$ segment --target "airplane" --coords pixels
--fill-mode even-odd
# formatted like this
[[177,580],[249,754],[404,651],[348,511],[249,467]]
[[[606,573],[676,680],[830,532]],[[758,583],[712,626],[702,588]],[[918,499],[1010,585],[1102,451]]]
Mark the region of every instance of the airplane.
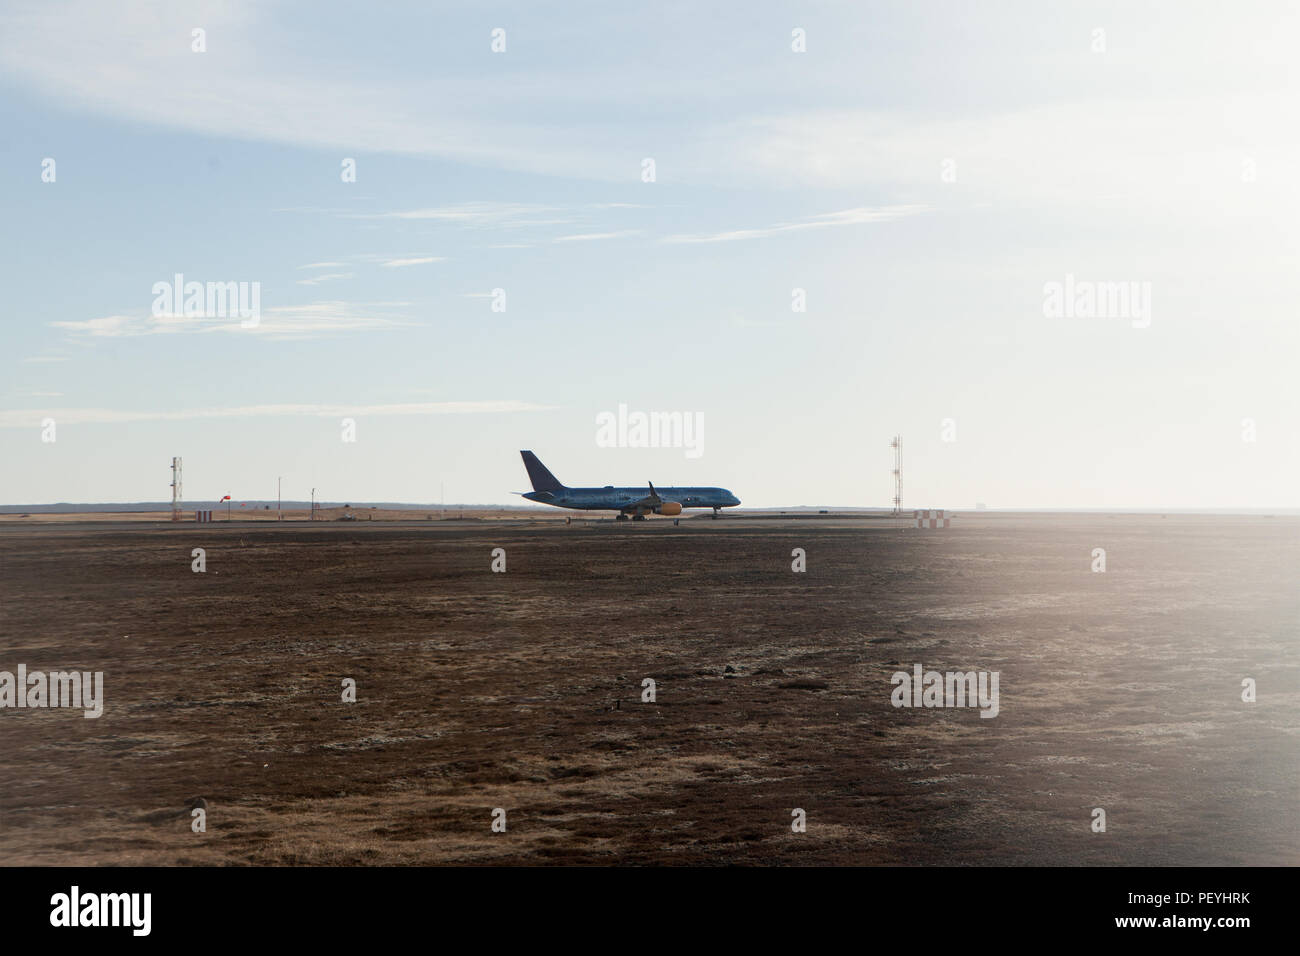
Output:
[[715,519],[721,508],[740,505],[740,500],[726,489],[715,487],[671,487],[658,490],[649,482],[647,491],[638,487],[605,487],[569,488],[559,482],[532,451],[520,450],[533,488],[533,492],[519,493],[525,499],[558,507],[583,510],[618,510],[617,520],[644,520],[651,513],[669,516],[680,515],[684,508],[712,508]]

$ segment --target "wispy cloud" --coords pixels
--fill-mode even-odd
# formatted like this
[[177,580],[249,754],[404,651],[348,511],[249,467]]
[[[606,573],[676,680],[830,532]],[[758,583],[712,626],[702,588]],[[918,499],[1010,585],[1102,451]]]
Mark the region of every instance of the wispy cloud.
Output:
[[413,258],[402,258],[394,259],[381,263],[385,268],[394,268],[425,264],[444,261],[446,257],[417,257]]
[[[379,213],[348,213],[347,218],[394,220],[436,221],[469,226],[540,225],[570,222],[568,218],[555,219],[551,214],[562,211],[555,207],[524,203],[479,201],[438,207],[430,207]],[[537,218],[544,215],[548,218]]]
[[[204,56],[221,69],[202,69],[185,42],[193,18],[186,5],[157,2],[122,5],[76,0],[56,4],[14,0],[0,6],[0,62],[18,84],[80,109],[218,137],[273,141],[332,151],[363,145],[372,152],[440,158],[473,165],[624,184],[636,178],[646,142],[662,144],[661,181],[833,188],[940,187],[939,163],[955,157],[961,181],[1001,197],[1041,196],[1080,205],[1117,188],[1143,203],[1162,197],[1188,207],[1186,187],[1214,181],[1225,154],[1274,152],[1282,162],[1295,155],[1294,125],[1276,121],[1295,103],[1294,78],[1288,70],[1255,71],[1259,63],[1286,62],[1294,45],[1295,14],[1270,3],[1242,4],[1173,22],[1137,15],[1127,28],[1135,43],[1099,58],[1069,31],[1023,12],[963,20],[972,33],[959,45],[936,35],[916,50],[900,24],[900,48],[864,63],[857,55],[879,19],[863,15],[840,19],[841,39],[818,47],[816,71],[799,70],[801,57],[784,56],[784,67],[754,52],[772,41],[761,19],[742,28],[725,48],[696,48],[728,15],[700,10],[703,26],[689,43],[660,25],[615,19],[632,55],[601,58],[576,71],[566,55],[548,63],[543,50],[564,51],[572,25],[529,28],[537,55],[523,85],[516,70],[467,70],[455,59],[410,67],[402,55],[378,70],[366,54],[414,40],[384,37],[386,18],[354,24],[358,42],[341,45],[335,57],[300,58],[289,68],[275,55],[303,26],[277,4],[203,4],[204,27],[223,40]],[[980,51],[993,72],[971,71],[972,96],[981,108],[948,113],[932,75],[973,51]],[[491,210],[445,207],[388,214],[400,218],[479,222]],[[1221,37],[1211,62],[1188,55],[1206,29]],[[808,104],[835,103],[834,109],[783,107],[793,87]],[[898,86],[894,109],[881,109],[883,84]],[[477,16],[446,13],[453,35]],[[1025,44],[1022,31],[1041,27],[1043,44]],[[1158,25],[1164,43],[1146,41],[1144,25]],[[1023,74],[1041,77],[1041,90],[1012,81]],[[1278,186],[1295,199],[1295,177],[1278,177]],[[1232,116],[1232,136],[1206,116]],[[664,73],[661,54],[678,54],[677,69]],[[1079,89],[1095,90],[1096,100],[1079,100]],[[594,19],[587,29],[608,29],[605,19]],[[682,108],[688,92],[701,109]],[[1186,89],[1182,100],[1158,94]]]
[[736,230],[718,233],[675,235],[666,237],[663,241],[667,243],[709,243],[763,238],[784,233],[840,226],[885,222],[926,212],[931,207],[921,204],[878,207],[859,207],[817,215],[793,222],[776,224],[760,228]]
[[319,262],[315,263],[311,263],[299,266],[298,269],[341,268],[345,267],[345,264],[340,262]]
[[385,311],[393,305],[385,303],[354,303],[343,301],[326,301],[300,305],[263,308],[257,325],[246,328],[238,317],[217,318],[176,315],[115,315],[85,320],[56,321],[49,324],[78,339],[123,338],[167,334],[188,334],[224,332],[266,336],[278,339],[303,339],[344,332],[385,330],[415,325],[406,316]]
[[733,311],[728,317],[728,323],[732,328],[747,329],[790,328],[790,322],[756,319],[751,319]]
[[[262,321],[252,330],[277,338],[307,338],[342,332],[377,331],[416,325],[407,316],[383,314],[377,310],[382,307],[338,301],[313,303],[308,305],[275,307],[263,310]],[[250,331],[237,324],[227,330]]]
[[319,275],[306,279],[297,280],[297,284],[312,286],[336,280],[353,278],[353,273],[347,273],[328,273]]
[[25,363],[36,364],[56,363],[68,361],[67,356],[29,356],[21,360]]
[[594,241],[632,236],[640,234],[640,230],[627,230],[613,232],[577,234],[558,237],[552,241],[556,242],[579,242]]
[[481,401],[433,402],[369,405],[323,404],[267,404],[221,408],[178,410],[136,410],[97,408],[78,408],[23,410],[0,410],[0,427],[26,427],[39,426],[42,418],[53,417],[59,424],[108,424],[150,421],[178,421],[200,419],[304,416],[337,417],[347,416],[360,417],[455,415],[530,412],[552,410],[555,406],[510,400]]
[[[56,321],[49,323],[52,327],[61,329],[75,334],[96,337],[113,337],[132,334],[143,334],[143,332],[132,333],[132,329],[142,320],[135,317],[122,315],[112,315],[86,320],[70,320]],[[161,318],[156,323],[157,327],[154,331],[166,331]]]

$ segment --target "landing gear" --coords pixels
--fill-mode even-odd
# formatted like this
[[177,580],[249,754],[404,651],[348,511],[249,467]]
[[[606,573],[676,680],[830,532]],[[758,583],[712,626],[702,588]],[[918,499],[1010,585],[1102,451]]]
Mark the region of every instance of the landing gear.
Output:
[[637,515],[633,515],[632,520],[637,521],[643,521],[647,520],[645,515],[639,514],[635,514]]
[[616,515],[616,520],[620,521],[624,521],[629,520],[629,516],[624,513],[620,513]]
[[716,520],[718,518],[720,509],[717,507],[713,507],[713,513],[711,517]]

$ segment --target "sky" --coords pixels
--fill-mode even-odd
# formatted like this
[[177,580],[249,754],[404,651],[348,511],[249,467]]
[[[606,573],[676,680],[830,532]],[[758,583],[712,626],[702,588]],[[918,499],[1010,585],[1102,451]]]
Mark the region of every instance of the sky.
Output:
[[[0,250],[6,294],[0,308],[0,504],[167,500],[172,456],[182,456],[187,502],[274,498],[302,499],[509,504],[529,486],[517,450],[530,448],[568,485],[720,485],[750,506],[888,506],[893,494],[891,437],[902,434],[905,508],[1300,508],[1300,313],[1300,12],[1293,3],[779,2],[692,4],[36,2],[0,6]],[[699,426],[696,446],[647,448],[599,439],[597,420],[625,412],[680,413]],[[156,285],[256,282],[257,321],[160,305]],[[1130,310],[1073,308],[1096,290],[1131,290]],[[1049,305],[1053,287],[1072,301],[1065,314]]]

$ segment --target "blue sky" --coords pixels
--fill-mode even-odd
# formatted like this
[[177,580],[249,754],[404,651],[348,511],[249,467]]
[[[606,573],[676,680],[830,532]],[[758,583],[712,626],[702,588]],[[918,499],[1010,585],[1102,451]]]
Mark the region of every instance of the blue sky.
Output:
[[[1297,11],[1287,4],[928,4],[794,3],[608,5],[244,3],[14,3],[0,11],[0,202],[5,210],[0,415],[0,503],[166,499],[171,456],[184,456],[187,499],[271,498],[282,474],[287,498],[430,501],[504,502],[527,486],[516,450],[531,447],[569,484],[723,484],[752,506],[889,504],[892,434],[904,434],[905,505],[920,507],[1300,507],[1296,374],[1300,140]],[[177,273],[196,281],[261,283],[258,327],[210,318],[159,320],[151,287]],[[597,446],[596,415],[619,407],[703,416],[704,452]],[[1044,315],[1044,283],[1083,280],[1150,283],[1150,323]],[[341,418],[356,419],[356,442],[341,441]],[[807,312],[791,311],[793,289],[806,290]],[[341,181],[343,159],[356,160],[356,182]],[[493,29],[505,29],[506,52],[491,51]],[[41,441],[43,419],[56,421],[56,441]],[[806,31],[806,53],[791,50],[794,29]],[[193,52],[192,29],[205,30],[206,52]],[[55,182],[42,182],[43,159],[55,159]]]

